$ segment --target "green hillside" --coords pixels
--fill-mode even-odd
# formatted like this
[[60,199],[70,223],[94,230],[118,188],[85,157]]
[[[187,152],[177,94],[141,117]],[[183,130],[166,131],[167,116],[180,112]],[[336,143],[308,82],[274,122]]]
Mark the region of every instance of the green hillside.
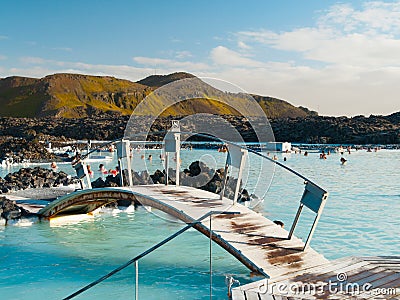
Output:
[[[135,83],[130,81],[106,76],[95,76],[75,74],[53,74],[40,79],[20,77],[11,77],[0,79],[0,116],[23,117],[36,117],[51,116],[71,118],[78,118],[85,117],[95,114],[111,112],[128,116],[143,99],[152,94],[152,105],[147,106],[145,114],[156,114],[165,102],[165,98],[157,98],[156,94],[151,93],[158,88],[177,80],[189,78],[195,79],[187,81],[181,81],[180,89],[190,95],[195,90],[197,94],[192,95],[190,101],[183,101],[168,108],[162,115],[183,115],[197,113],[205,113],[239,115],[233,106],[245,112],[243,95],[224,93],[210,86],[188,73],[179,72],[167,75],[152,75]],[[268,97],[253,95],[268,117],[276,118],[297,117],[305,117],[313,113],[304,108],[298,108],[285,101]],[[163,96],[167,98],[172,102],[178,95],[173,91],[165,90]],[[216,101],[221,95],[227,100],[227,104]]]

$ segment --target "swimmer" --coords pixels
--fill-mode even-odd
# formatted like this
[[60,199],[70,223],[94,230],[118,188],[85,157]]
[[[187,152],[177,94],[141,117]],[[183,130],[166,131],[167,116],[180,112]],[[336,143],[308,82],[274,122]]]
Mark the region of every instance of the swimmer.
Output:
[[104,164],[100,164],[99,167],[99,171],[104,174],[107,174],[109,172],[105,169]]
[[91,169],[90,165],[87,165],[87,170],[90,177],[93,177],[93,171]]
[[119,166],[115,166],[117,167],[115,169],[111,169],[107,172],[114,176],[115,177],[119,174],[120,168],[119,170]]
[[343,157],[341,157],[340,161],[342,165],[345,165],[347,162],[347,160]]

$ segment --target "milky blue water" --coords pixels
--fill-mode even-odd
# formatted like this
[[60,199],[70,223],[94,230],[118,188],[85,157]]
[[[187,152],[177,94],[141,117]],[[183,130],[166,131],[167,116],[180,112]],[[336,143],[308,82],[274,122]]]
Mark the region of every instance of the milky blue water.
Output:
[[[35,223],[28,227],[14,226],[0,227],[0,299],[60,299],[115,268],[184,226],[178,222],[159,217],[157,213],[140,209],[130,213],[104,214],[75,224],[52,226],[47,222]],[[297,154],[278,154],[278,160],[297,170],[329,191],[329,198],[311,245],[315,249],[331,259],[352,255],[358,256],[373,255],[399,255],[400,207],[400,151],[381,150],[377,152],[355,151],[345,157],[349,162],[343,166],[339,163],[340,155],[332,154],[325,160],[319,160],[319,153],[310,153],[307,157]],[[209,299],[209,240],[194,230],[190,230],[143,259],[139,263],[139,295],[141,299]],[[255,209],[271,219],[283,220],[287,229],[293,220],[304,187],[303,180],[278,167],[265,169],[262,178],[265,182],[265,201]],[[76,299],[134,299],[135,270],[132,266],[81,295]],[[251,281],[248,271],[215,244],[213,250],[213,295],[215,299],[226,299],[225,275],[232,274],[243,283]],[[193,160],[200,158],[219,167],[224,163],[224,153],[197,150],[193,151],[182,151],[182,166],[186,167]],[[305,211],[295,232],[297,236],[305,238],[314,215]],[[255,184],[252,176],[257,173],[257,160],[251,160],[247,185],[251,189]],[[150,171],[163,167],[157,151],[152,151],[153,161],[147,166]],[[150,161],[140,159],[139,152],[134,160],[136,169],[145,168],[144,164]],[[8,169],[0,169],[0,176],[16,170],[22,166],[16,166]],[[73,174],[70,164],[59,164],[59,168]],[[115,159],[105,165],[107,169],[115,167]],[[93,169],[97,168],[98,162],[92,162]],[[272,171],[274,176],[269,186]],[[288,161],[283,161],[285,155]]]

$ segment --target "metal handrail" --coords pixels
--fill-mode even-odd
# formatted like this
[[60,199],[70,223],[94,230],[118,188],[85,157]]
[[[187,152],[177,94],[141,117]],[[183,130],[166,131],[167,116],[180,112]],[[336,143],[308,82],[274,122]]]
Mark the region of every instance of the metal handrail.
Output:
[[[266,159],[271,162],[274,163],[287,170],[306,181],[320,188],[317,184],[301,174],[285,165],[262,154],[252,149],[230,141],[219,138],[217,138],[211,135],[204,134],[198,133],[194,133],[198,136],[210,138],[232,145],[233,145],[242,149],[248,150],[248,151],[253,153],[262,158]],[[193,134],[193,132],[175,132],[173,133]]]
[[191,223],[189,223],[183,228],[166,238],[162,241],[153,246],[142,253],[133,258],[124,264],[98,279],[85,286],[77,291],[62,299],[65,300],[72,299],[87,290],[95,286],[110,277],[134,263],[152,252],[160,247],[183,233],[197,224],[199,224],[201,221],[214,214],[230,214],[228,215],[240,214],[240,212],[215,211],[214,211],[210,211],[198,219]]

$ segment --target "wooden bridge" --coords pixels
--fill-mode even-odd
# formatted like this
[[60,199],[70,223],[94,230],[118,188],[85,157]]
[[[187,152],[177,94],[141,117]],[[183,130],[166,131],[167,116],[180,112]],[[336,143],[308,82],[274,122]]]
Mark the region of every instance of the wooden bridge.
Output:
[[[88,179],[86,186],[90,187],[90,181],[83,163],[77,164],[76,169],[78,176],[82,181],[82,190],[71,193],[58,199],[39,211],[40,218],[50,218],[66,214],[89,213],[102,206],[118,200],[124,200],[160,210],[186,223],[192,223],[211,211],[235,212],[235,214],[211,216],[197,223],[193,227],[214,241],[244,265],[251,270],[252,274],[265,277],[264,279],[233,289],[233,299],[396,299],[400,282],[399,264],[400,257],[363,259],[357,258],[348,258],[336,261],[329,261],[310,247],[309,245],[328,196],[327,192],[303,176],[290,169],[288,170],[305,180],[305,190],[299,202],[299,208],[289,232],[262,215],[238,203],[237,198],[240,186],[241,173],[248,152],[240,146],[228,144],[228,150],[223,183],[222,194],[216,194],[191,187],[179,186],[179,177],[176,178],[176,185],[133,185],[130,171],[126,182],[121,182],[125,187],[113,188],[85,189],[84,179]],[[316,216],[306,241],[301,240],[293,235],[299,217],[303,209],[310,209]],[[239,170],[234,199],[227,199],[223,193],[229,167],[234,167]],[[179,170],[179,150],[181,145],[175,132],[169,139],[170,144],[165,146],[165,152],[176,152],[176,170]],[[117,148],[120,165],[120,170],[124,169],[122,161],[128,157],[130,141],[122,140]],[[354,286],[369,283],[369,290],[343,290],[344,283]],[[332,289],[330,285],[336,283],[341,289]],[[128,158],[126,169],[132,170]],[[272,162],[287,169],[287,167],[277,162]],[[166,161],[166,175],[168,179],[168,166]],[[389,291],[389,293],[377,293],[381,291]],[[257,154],[271,161],[270,158]]]
[[[233,215],[219,215],[212,217],[212,228],[211,232],[212,240],[232,255],[255,274],[269,277],[268,285],[285,283],[288,287],[293,283],[317,283],[325,288],[322,295],[312,296],[306,292],[297,294],[298,299],[366,299],[369,294],[371,299],[388,299],[388,295],[383,295],[387,298],[378,298],[379,295],[361,293],[360,298],[350,294],[341,293],[339,298],[337,292],[330,293],[327,285],[329,280],[333,283],[339,283],[338,274],[351,275],[352,283],[360,282],[360,286],[370,279],[374,289],[385,287],[398,287],[400,283],[400,268],[393,268],[400,263],[400,258],[385,259],[386,265],[380,264],[372,264],[372,260],[363,260],[355,258],[349,258],[331,262],[309,247],[302,251],[306,243],[293,236],[288,240],[289,232],[260,214],[240,204],[233,204],[232,200],[225,198],[220,199],[220,195],[186,186],[146,185],[132,187],[91,189],[79,191],[69,194],[53,202],[39,212],[42,217],[49,218],[65,214],[78,213],[88,213],[103,205],[120,200],[127,200],[133,203],[152,207],[177,218],[186,223],[191,223],[209,211],[227,211],[240,213]],[[233,299],[293,299],[284,293],[280,295],[275,290],[268,291],[264,279],[233,289]],[[210,220],[206,219],[193,227],[208,237],[210,236]]]
[[[309,267],[327,260],[310,248],[303,252],[304,243],[300,239],[293,237],[288,241],[288,232],[281,227],[261,215],[242,205],[238,204],[233,205],[232,200],[226,198],[220,199],[219,195],[194,188],[183,186],[147,185],[128,188],[105,188],[79,191],[65,196],[53,202],[39,212],[40,216],[49,218],[64,214],[79,213],[88,213],[105,204],[119,200],[128,200],[134,203],[152,207],[162,211],[187,223],[193,222],[209,211],[231,211],[238,212],[238,215],[220,215],[212,218],[212,239],[256,274],[273,276],[285,274],[300,266]],[[210,237],[209,220],[207,219],[193,228]]]

